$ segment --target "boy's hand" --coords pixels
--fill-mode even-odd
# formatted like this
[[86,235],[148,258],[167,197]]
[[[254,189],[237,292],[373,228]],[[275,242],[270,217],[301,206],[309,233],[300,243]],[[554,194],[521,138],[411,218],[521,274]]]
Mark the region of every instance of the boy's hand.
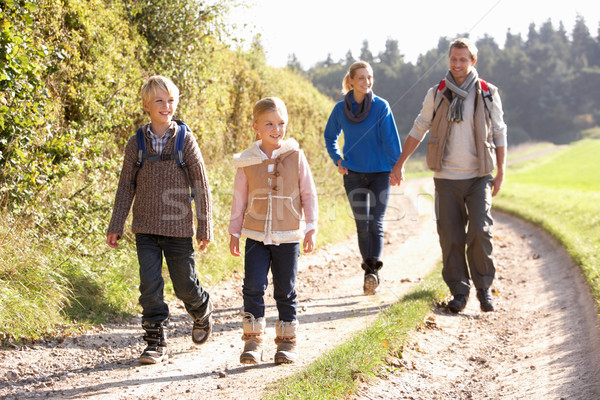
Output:
[[115,233],[110,233],[108,234],[107,235],[107,245],[112,248],[115,249],[119,247],[118,243],[119,235]]
[[206,249],[210,242],[210,240],[203,239],[197,238],[197,244],[199,245],[199,249],[202,251]]
[[306,233],[304,239],[303,244],[303,248],[305,253],[309,253],[313,251],[315,247],[315,241],[314,237],[315,233],[314,229]]
[[241,256],[241,253],[239,249],[239,238],[235,237],[234,235],[230,235],[230,251],[231,255],[236,256]]

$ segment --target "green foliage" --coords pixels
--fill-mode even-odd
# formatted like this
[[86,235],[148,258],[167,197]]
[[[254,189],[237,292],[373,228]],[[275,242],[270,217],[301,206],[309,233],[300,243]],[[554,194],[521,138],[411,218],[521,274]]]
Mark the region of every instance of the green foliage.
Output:
[[595,300],[600,304],[600,228],[600,178],[597,173],[597,155],[600,150],[600,140],[587,139],[570,145],[566,150],[558,151],[544,157],[539,161],[510,167],[503,188],[494,205],[523,217],[541,226],[555,236],[568,251],[581,268],[590,285]]
[[44,102],[47,97],[42,80],[42,75],[44,68],[44,59],[48,53],[46,46],[37,43],[35,32],[32,26],[38,10],[38,6],[35,1],[24,0],[20,1],[3,1],[0,10],[0,179],[5,180],[8,161],[11,154],[18,153],[32,141],[36,127],[42,123],[44,114]]
[[177,115],[188,123],[200,143],[213,192],[215,241],[206,252],[197,255],[198,275],[205,284],[243,271],[242,260],[229,255],[228,228],[234,168],[230,161],[233,154],[249,146],[255,138],[251,125],[253,104],[262,97],[276,95],[287,103],[290,119],[289,135],[297,139],[305,150],[319,188],[322,220],[318,243],[341,239],[352,227],[340,178],[330,164],[320,136],[333,103],[317,91],[307,79],[289,70],[281,71],[267,66],[259,41],[249,53],[235,52],[220,44],[230,28],[223,23],[223,17],[236,0],[206,3],[189,0],[154,0],[147,2],[121,2],[117,0],[16,0],[1,2],[0,39],[0,222],[0,339],[32,339],[138,313],[138,266],[132,236],[128,229],[116,252],[105,245],[106,232],[123,157],[123,146],[136,127],[145,122],[138,89],[147,76],[160,73],[173,79],[182,93]]

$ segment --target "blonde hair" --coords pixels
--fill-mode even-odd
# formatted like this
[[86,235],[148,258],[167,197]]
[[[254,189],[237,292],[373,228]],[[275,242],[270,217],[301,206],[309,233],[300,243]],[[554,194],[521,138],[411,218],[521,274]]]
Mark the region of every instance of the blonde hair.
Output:
[[373,75],[373,70],[371,66],[368,62],[364,61],[357,61],[350,66],[347,73],[343,79],[342,86],[342,93],[345,94],[351,91],[352,87],[349,81],[351,77],[354,78],[355,74],[358,69],[365,68],[368,70],[371,75]]
[[175,84],[169,79],[163,76],[157,75],[151,77],[142,85],[141,90],[141,95],[144,102],[148,102],[151,100],[151,96],[156,95],[157,89],[162,89],[167,92],[167,94],[171,96],[178,102],[179,98],[179,90]]
[[474,43],[471,42],[468,38],[462,37],[456,39],[450,43],[448,54],[450,55],[452,48],[456,48],[460,49],[464,48],[468,49],[471,55],[471,60],[476,60],[477,56],[478,50]]
[[286,121],[288,118],[287,109],[284,102],[280,99],[276,97],[267,97],[258,101],[255,105],[253,111],[253,121],[256,122],[259,116],[267,112],[280,111]]

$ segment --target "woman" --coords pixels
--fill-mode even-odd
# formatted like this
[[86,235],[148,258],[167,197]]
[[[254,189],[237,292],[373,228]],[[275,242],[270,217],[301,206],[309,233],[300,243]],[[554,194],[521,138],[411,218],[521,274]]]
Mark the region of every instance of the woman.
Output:
[[[367,62],[359,61],[351,65],[343,81],[344,100],[336,104],[330,116],[324,132],[325,141],[328,152],[343,178],[345,188],[353,213],[357,229],[359,250],[363,259],[362,268],[365,272],[363,292],[368,295],[374,294],[379,284],[379,270],[384,266],[380,259],[383,247],[383,221],[389,198],[390,172],[401,154],[401,146],[395,122],[389,105],[387,101],[373,94],[373,70]],[[340,152],[338,139],[343,130],[344,136],[343,156]]]

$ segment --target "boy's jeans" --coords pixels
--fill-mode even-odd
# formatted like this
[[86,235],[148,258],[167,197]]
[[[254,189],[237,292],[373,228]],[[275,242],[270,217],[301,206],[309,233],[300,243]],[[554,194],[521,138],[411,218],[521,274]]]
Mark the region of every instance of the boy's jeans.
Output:
[[284,243],[277,245],[266,245],[262,242],[247,238],[245,246],[245,274],[243,286],[243,293],[244,311],[250,313],[256,318],[264,317],[265,313],[264,295],[268,284],[268,272],[270,267],[272,271],[274,292],[273,296],[276,302],[279,315],[279,320],[288,322],[296,320],[297,297],[295,289],[295,285],[300,247],[300,243]]
[[383,227],[383,220],[388,204],[390,187],[389,180],[390,172],[366,173],[361,173],[348,170],[348,174],[343,176],[344,185],[350,204],[356,224],[359,248],[363,261],[372,258],[380,258],[382,253],[384,236]]
[[188,313],[195,319],[203,317],[208,305],[209,294],[202,288],[196,276],[193,242],[193,238],[180,238],[146,234],[136,234],[136,244],[140,270],[140,293],[139,302],[143,309],[142,320],[146,322],[158,323],[166,321],[169,316],[169,309],[163,298],[164,281],[162,275],[163,254],[164,254],[176,296],[183,302]]

